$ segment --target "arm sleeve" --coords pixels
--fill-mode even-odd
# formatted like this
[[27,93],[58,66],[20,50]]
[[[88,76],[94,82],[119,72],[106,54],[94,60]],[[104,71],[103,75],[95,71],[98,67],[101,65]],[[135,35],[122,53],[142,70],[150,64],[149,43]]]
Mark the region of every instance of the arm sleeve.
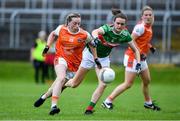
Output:
[[55,35],[59,36],[59,33],[62,27],[62,25],[59,25],[54,31]]
[[144,26],[141,24],[139,24],[135,26],[133,30],[132,34],[134,34],[138,36],[141,36],[144,32]]
[[[124,41],[121,41],[124,42],[128,42],[132,41],[132,38],[128,30],[122,30],[121,33],[121,35],[125,36],[122,38],[125,38]],[[121,43],[121,42],[120,42],[120,43]]]
[[127,30],[127,39],[126,37],[127,42],[133,41],[132,40],[132,38],[129,32]]
[[100,27],[100,28],[104,33],[109,31],[108,25],[106,24]]

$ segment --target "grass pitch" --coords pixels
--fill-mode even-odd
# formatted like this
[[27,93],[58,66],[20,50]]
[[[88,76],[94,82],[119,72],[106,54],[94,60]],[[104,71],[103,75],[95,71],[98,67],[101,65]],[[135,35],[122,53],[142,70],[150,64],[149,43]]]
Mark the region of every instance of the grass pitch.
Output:
[[116,72],[116,78],[113,83],[109,84],[103,95],[97,104],[95,108],[95,112],[92,116],[87,116],[83,114],[86,108],[89,103],[91,96],[97,85],[96,78],[95,74],[93,70],[89,72],[84,81],[78,88],[74,89],[66,89],[62,94],[60,98],[58,106],[60,107],[61,111],[58,115],[52,116],[48,115],[50,108],[50,98],[39,108],[34,108],[33,105],[34,101],[44,92],[47,90],[50,85],[48,82],[44,85],[40,84],[38,85],[34,83],[33,74],[33,69],[31,64],[27,62],[8,62],[0,61],[1,68],[0,69],[0,120],[180,120],[180,68],[171,66],[170,67],[154,66],[150,66],[151,73],[152,79],[151,86],[150,90],[152,98],[156,100],[158,104],[163,110],[158,112],[145,109],[143,106],[144,101],[141,89],[140,79],[136,78],[134,85],[128,90],[117,98],[114,102],[115,107],[112,111],[101,108],[101,103],[118,84],[123,82],[124,72],[123,67],[119,66],[111,66]]

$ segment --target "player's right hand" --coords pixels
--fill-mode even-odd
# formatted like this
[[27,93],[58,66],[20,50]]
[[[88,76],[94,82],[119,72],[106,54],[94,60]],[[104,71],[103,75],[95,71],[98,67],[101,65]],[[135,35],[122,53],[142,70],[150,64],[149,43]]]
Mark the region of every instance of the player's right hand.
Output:
[[95,38],[95,39],[91,41],[91,45],[94,47],[98,47],[97,46],[100,41],[98,37]]
[[49,47],[50,46],[46,45],[43,51],[42,55],[45,56],[47,53],[49,49]]

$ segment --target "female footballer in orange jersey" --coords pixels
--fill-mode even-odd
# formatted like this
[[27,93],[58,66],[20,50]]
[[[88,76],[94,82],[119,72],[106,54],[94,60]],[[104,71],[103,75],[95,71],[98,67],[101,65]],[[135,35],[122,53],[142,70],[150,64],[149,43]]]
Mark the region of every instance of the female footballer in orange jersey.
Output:
[[[131,35],[133,39],[136,43],[139,48],[139,50],[141,54],[141,70],[139,74],[142,80],[142,88],[144,96],[145,101],[144,106],[145,108],[159,111],[160,109],[160,107],[159,107],[153,103],[149,93],[149,84],[151,79],[149,69],[146,60],[147,55],[150,49],[153,54],[155,51],[155,50],[150,43],[150,41],[152,37],[152,27],[154,20],[154,16],[152,8],[148,6],[146,6],[142,9],[141,20],[135,27]],[[131,48],[128,48],[125,53],[124,59],[125,73],[125,81],[121,84],[116,87],[113,91],[106,99],[102,104],[102,106],[106,108],[111,109],[113,108],[113,104],[112,103],[115,98],[122,93],[127,89],[131,87],[134,81],[137,74],[135,68],[137,61],[135,58],[134,52],[133,52]]]
[[52,96],[51,110],[50,110],[49,114],[52,115],[56,114],[60,112],[60,110],[57,106],[58,99],[60,94],[62,90],[62,88],[65,82],[65,79],[69,79],[73,77],[79,66],[82,59],[82,52],[84,49],[87,43],[91,49],[92,52],[96,63],[98,67],[101,67],[101,65],[97,58],[96,49],[94,48],[92,38],[90,34],[86,31],[81,28],[80,29],[81,18],[80,14],[76,13],[72,13],[67,16],[65,25],[59,25],[55,30],[51,32],[48,38],[47,45],[43,51],[43,55],[45,55],[49,49],[50,45],[54,42],[53,41],[57,39],[56,46],[56,55],[54,63],[55,70],[57,76],[54,82],[48,90],[48,91],[41,96],[34,104],[35,108],[41,106],[48,97]]

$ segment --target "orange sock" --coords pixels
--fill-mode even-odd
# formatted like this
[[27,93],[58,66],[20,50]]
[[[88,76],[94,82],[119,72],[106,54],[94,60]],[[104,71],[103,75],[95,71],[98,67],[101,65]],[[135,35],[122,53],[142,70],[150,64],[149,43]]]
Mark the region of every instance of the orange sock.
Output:
[[59,98],[58,96],[52,96],[52,103],[51,107],[52,107],[56,106]]
[[110,96],[108,97],[109,101],[111,101],[112,103],[113,99],[111,96]]
[[111,96],[108,96],[105,101],[107,103],[112,103],[113,99]]

